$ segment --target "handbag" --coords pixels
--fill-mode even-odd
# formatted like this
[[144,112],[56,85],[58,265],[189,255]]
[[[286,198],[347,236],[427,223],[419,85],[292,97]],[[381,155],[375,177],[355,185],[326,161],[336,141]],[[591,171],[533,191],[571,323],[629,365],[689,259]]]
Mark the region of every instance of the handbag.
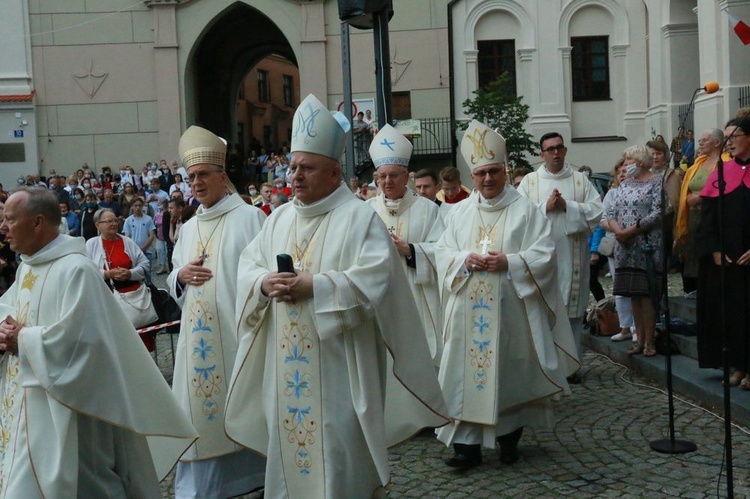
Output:
[[[137,329],[155,322],[159,318],[152,301],[149,287],[142,283],[136,290],[122,293],[115,288],[114,281],[110,280],[109,285],[120,307],[134,327]],[[105,251],[104,265],[106,270],[110,270]],[[102,243],[102,250],[104,251],[103,241]]]
[[132,324],[137,329],[152,323],[158,319],[158,315],[151,299],[151,293],[149,288],[142,283],[136,290],[122,293],[114,289],[113,292],[121,308]]
[[598,249],[598,253],[605,256],[611,256],[614,251],[615,242],[616,242],[615,238],[607,236],[608,237],[603,237],[600,241]]

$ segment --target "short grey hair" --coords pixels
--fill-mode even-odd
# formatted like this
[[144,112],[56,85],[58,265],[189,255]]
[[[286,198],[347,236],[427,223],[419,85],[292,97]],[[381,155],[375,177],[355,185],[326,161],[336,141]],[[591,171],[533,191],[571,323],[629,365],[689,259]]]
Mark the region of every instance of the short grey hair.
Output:
[[722,130],[717,128],[711,128],[706,130],[702,133],[705,133],[709,135],[711,139],[717,141],[721,144],[723,142],[724,138],[724,134]]
[[49,225],[56,227],[60,225],[62,216],[59,201],[57,195],[47,188],[41,187],[23,187],[13,193],[23,192],[27,193],[27,197],[24,208],[29,216],[34,217],[39,215],[43,216]]
[[635,145],[627,148],[623,151],[623,156],[634,160],[640,163],[643,167],[647,169],[651,167],[652,163],[651,154],[647,146]]
[[104,214],[108,212],[111,213],[116,216],[115,212],[112,209],[108,208],[99,208],[95,213],[93,217],[94,223],[99,223],[100,219],[103,215]]

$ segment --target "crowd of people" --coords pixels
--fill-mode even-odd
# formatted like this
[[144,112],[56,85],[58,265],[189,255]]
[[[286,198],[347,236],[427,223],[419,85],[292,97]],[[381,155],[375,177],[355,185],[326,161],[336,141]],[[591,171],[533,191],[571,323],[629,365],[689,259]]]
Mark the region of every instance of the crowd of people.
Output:
[[[630,355],[654,356],[662,278],[672,265],[681,269],[686,296],[698,296],[700,367],[719,367],[722,344],[716,333],[721,266],[726,266],[731,317],[726,323],[735,372],[729,382],[750,390],[750,346],[746,341],[750,252],[745,217],[750,190],[744,167],[750,163],[750,122],[741,117],[701,134],[697,149],[690,149],[691,133],[668,147],[662,138],[626,148],[613,169],[613,186],[603,197],[590,180],[591,168],[570,166],[563,136],[553,131],[540,137],[540,168],[508,170],[504,137],[475,120],[469,124],[459,150],[470,170],[471,188],[464,185],[457,167],[409,172],[412,143],[389,124],[376,132],[367,151],[375,168],[373,183],[343,182],[340,158],[352,125],[310,94],[296,111],[290,146],[276,153],[252,153],[241,174],[224,141],[203,127],[191,126],[179,140],[180,163],[149,163],[138,176],[129,166],[96,175],[86,164],[72,176],[24,177],[12,194],[3,191],[0,255],[6,289],[0,300],[6,318],[0,325],[0,388],[5,397],[0,412],[7,438],[0,440],[0,490],[15,498],[54,490],[54,495],[159,497],[158,480],[176,463],[176,497],[230,497],[263,488],[268,497],[382,497],[389,480],[387,449],[426,428],[434,428],[437,439],[454,450],[445,465],[466,470],[483,464],[483,448],[497,448],[500,463],[514,465],[525,427],[552,428],[552,401],[580,382],[581,336],[590,293],[603,298],[598,273],[608,262],[621,328],[612,340],[633,340]],[[169,293],[182,310],[171,393],[147,352],[154,349],[153,337],[138,335],[121,298],[145,288],[152,272],[167,274]],[[727,184],[724,216],[718,211],[717,165],[723,162]],[[669,162],[676,143],[682,153],[676,169]]]

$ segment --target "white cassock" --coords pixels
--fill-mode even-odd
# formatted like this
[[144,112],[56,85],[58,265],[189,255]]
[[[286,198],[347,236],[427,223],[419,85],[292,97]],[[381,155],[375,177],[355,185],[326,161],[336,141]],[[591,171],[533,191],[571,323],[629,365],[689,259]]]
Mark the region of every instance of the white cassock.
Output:
[[[268,457],[264,495],[269,498],[292,497],[369,497],[389,481],[387,445],[402,440],[403,434],[387,434],[384,421],[387,354],[393,357],[393,372],[414,397],[430,409],[408,422],[415,428],[446,424],[445,408],[423,332],[416,318],[416,307],[392,241],[373,209],[358,201],[344,184],[324,199],[305,207],[297,202],[278,207],[254,242],[243,252],[239,265],[238,320],[242,337],[227,406],[226,431],[233,440]],[[295,303],[269,301],[261,292],[263,276],[277,269],[276,255],[291,254],[297,267],[313,274],[314,298]]]
[[[537,204],[550,221],[557,259],[558,280],[567,312],[580,354],[580,336],[583,326],[583,320],[589,301],[590,253],[588,239],[598,224],[603,213],[603,204],[598,192],[585,174],[573,171],[570,165],[566,164],[558,174],[549,173],[543,165],[536,171],[525,176],[517,189],[520,194]],[[546,202],[554,189],[558,190],[566,201],[566,210],[546,213]]]
[[0,498],[70,497],[161,497],[158,480],[168,473],[178,458],[197,437],[195,430],[176,402],[167,384],[102,278],[100,271],[87,256],[83,239],[61,235],[31,257],[23,256],[16,282],[0,299],[2,317],[10,315],[24,326],[18,337],[18,355],[5,353],[0,361]]
[[[526,425],[547,427],[552,423],[550,400],[556,394],[570,392],[565,377],[579,368],[578,358],[556,280],[554,246],[550,234],[550,224],[536,206],[511,189],[506,189],[489,204],[476,192],[452,209],[452,215],[444,233],[435,248],[445,309],[445,344],[439,378],[454,424],[438,429],[438,438],[445,443],[482,444],[487,447],[494,447],[494,438]],[[507,272],[469,272],[464,264],[469,253],[485,253],[490,251],[506,253],[509,267]],[[464,441],[465,432],[473,426],[480,429],[479,441]]]
[[[186,414],[190,415],[201,438],[182,456],[178,465],[175,486],[176,497],[222,498],[247,492],[262,485],[265,460],[244,450],[226,437],[224,430],[224,410],[229,379],[234,365],[238,344],[234,304],[237,282],[237,264],[241,253],[260,230],[266,216],[258,209],[248,205],[236,194],[227,196],[210,208],[199,207],[195,216],[183,225],[173,253],[173,270],[168,277],[170,292],[182,308],[182,320],[175,358],[173,391]],[[183,288],[177,280],[177,274],[183,266],[204,256],[203,265],[211,270],[212,278],[199,285],[188,285]]]
[[400,200],[387,200],[383,193],[367,201],[383,221],[388,232],[395,235],[414,246],[414,268],[408,266],[405,258],[399,257],[405,272],[421,318],[430,352],[436,367],[439,367],[443,347],[442,326],[442,312],[437,284],[437,276],[433,245],[442,234],[445,228],[437,206],[434,202],[422,197],[408,187],[406,193]]

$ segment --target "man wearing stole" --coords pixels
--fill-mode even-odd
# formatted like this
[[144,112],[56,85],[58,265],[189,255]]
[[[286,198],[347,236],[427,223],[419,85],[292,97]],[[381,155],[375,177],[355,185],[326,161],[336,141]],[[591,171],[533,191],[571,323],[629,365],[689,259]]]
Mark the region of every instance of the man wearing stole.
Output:
[[490,447],[499,444],[501,463],[512,464],[518,459],[517,446],[524,426],[552,427],[551,398],[557,394],[570,392],[565,378],[579,367],[578,358],[556,278],[556,262],[549,222],[536,206],[505,185],[505,140],[498,134],[474,119],[467,130],[461,144],[461,154],[472,170],[472,178],[476,191],[465,201],[455,206],[444,233],[436,245],[439,280],[445,302],[446,339],[439,378],[454,423],[437,430],[438,439],[454,448],[454,456],[446,461],[447,466],[462,468],[477,466],[482,462],[481,446]]
[[[429,409],[421,427],[446,424],[445,409],[425,337],[407,281],[392,240],[374,211],[356,198],[342,181],[339,159],[351,126],[341,113],[332,114],[311,94],[301,103],[294,116],[291,151],[292,184],[296,194],[295,201],[281,206],[267,221],[258,237],[243,252],[239,265],[237,304],[241,340],[227,404],[226,431],[232,439],[253,450],[268,455],[265,488],[266,497],[354,498],[381,495],[389,479],[387,445],[402,435],[388,435],[385,426],[386,355],[391,355],[394,376]],[[295,271],[276,272],[278,254],[291,254]]]
[[207,130],[193,125],[180,137],[179,150],[194,197],[201,203],[195,216],[182,226],[173,254],[173,269],[167,280],[171,293],[182,309],[182,320],[175,358],[173,390],[178,400],[200,434],[200,439],[182,456],[177,468],[175,490],[176,497],[224,498],[245,493],[262,486],[265,460],[243,449],[227,438],[224,432],[224,411],[228,384],[238,347],[234,307],[237,282],[237,262],[242,251],[261,229],[265,216],[259,209],[248,205],[234,192],[229,195],[230,183],[224,170],[226,142]]
[[[558,281],[575,341],[579,357],[581,357],[581,336],[583,332],[584,318],[589,299],[590,253],[588,238],[597,227],[603,213],[603,205],[600,195],[584,173],[575,171],[565,161],[567,150],[559,133],[551,132],[542,136],[540,142],[541,154],[544,164],[536,171],[525,176],[518,188],[519,193],[537,205],[551,222],[552,232],[557,258]],[[569,381],[573,383],[580,383],[580,376],[576,373]]]
[[445,228],[437,204],[421,197],[407,185],[409,179],[408,166],[413,146],[408,140],[390,125],[385,125],[374,138],[369,149],[370,156],[374,164],[382,193],[367,201],[383,221],[398,252],[420,315],[435,366],[439,367],[443,345],[442,330],[442,314],[437,286],[435,261],[432,245],[442,234]]
[[60,210],[57,196],[46,188],[24,188],[12,194],[6,204],[1,229],[12,249],[22,256],[15,283],[0,299],[0,350],[4,351],[0,363],[0,498],[74,497],[122,497],[161,498],[158,480],[168,473],[180,455],[198,436],[174,399],[164,379],[93,262],[88,258],[83,239],[59,234]]

